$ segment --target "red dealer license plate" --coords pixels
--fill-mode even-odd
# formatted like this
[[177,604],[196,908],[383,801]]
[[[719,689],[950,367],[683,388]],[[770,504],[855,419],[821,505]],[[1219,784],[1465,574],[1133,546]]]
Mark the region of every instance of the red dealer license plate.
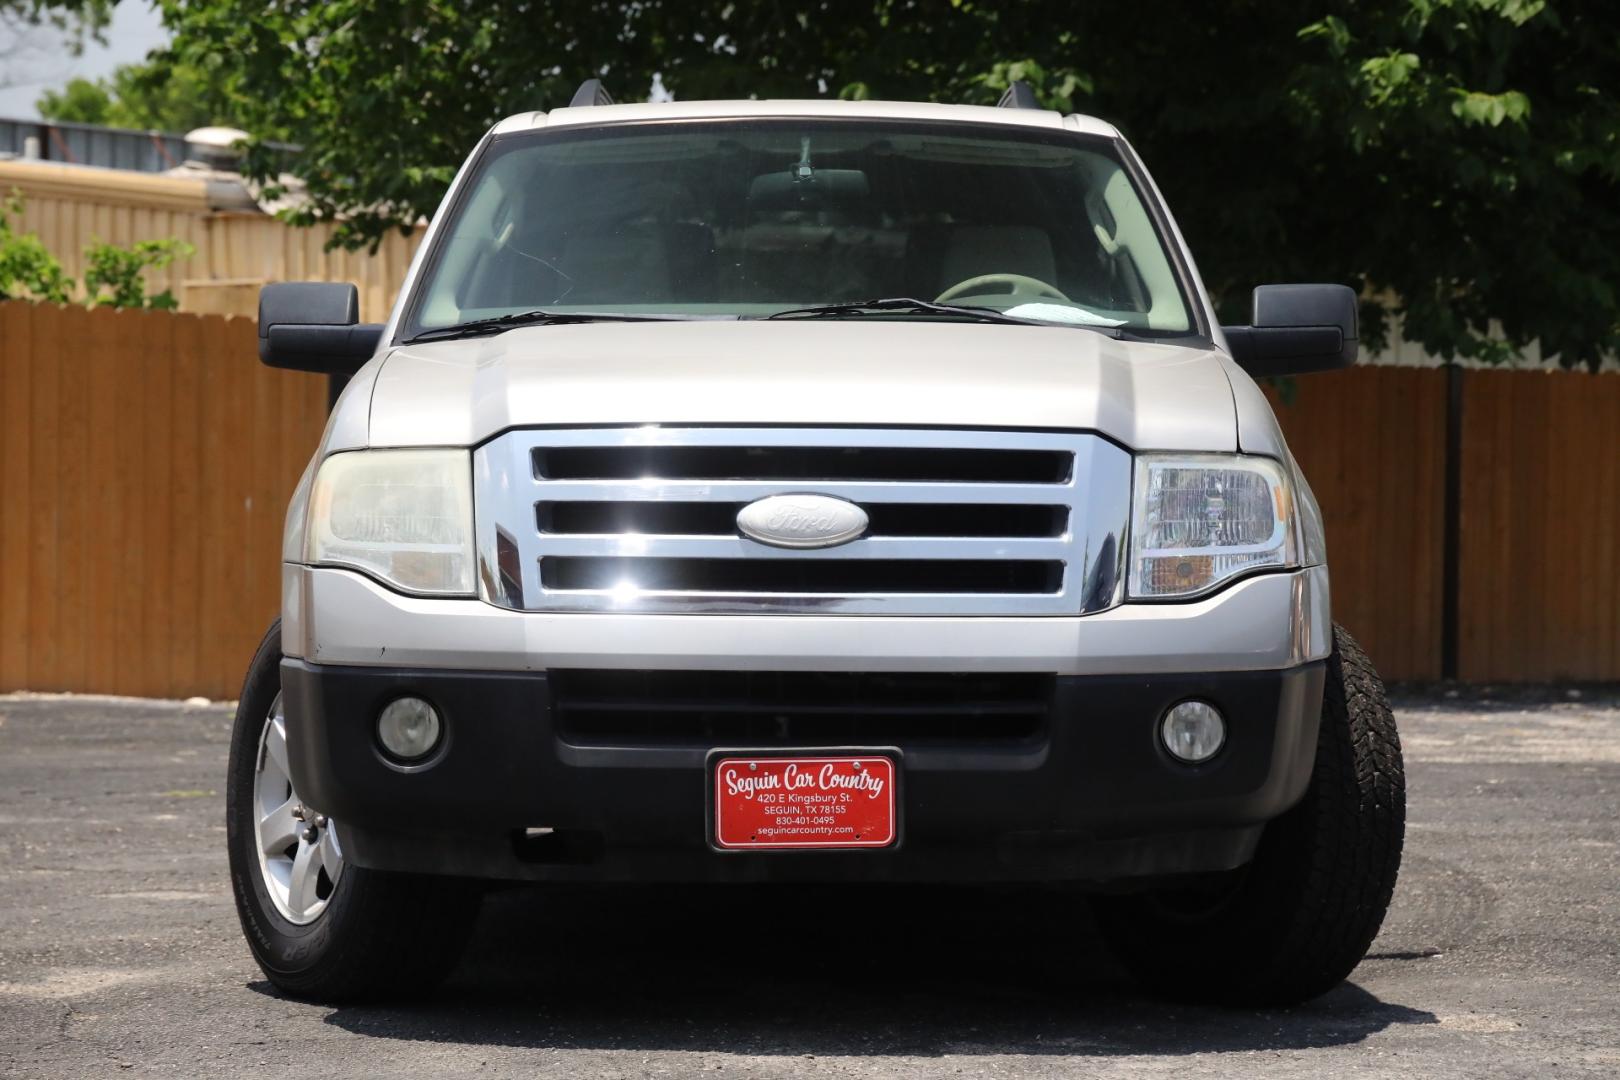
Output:
[[714,825],[716,846],[723,849],[799,849],[882,848],[896,841],[896,765],[891,758],[878,754],[868,757],[723,757],[714,763]]

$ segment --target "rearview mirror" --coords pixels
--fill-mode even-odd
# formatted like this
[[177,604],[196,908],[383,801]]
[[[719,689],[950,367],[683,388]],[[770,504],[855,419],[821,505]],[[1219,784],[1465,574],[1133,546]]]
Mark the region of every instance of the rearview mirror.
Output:
[[260,290],[258,324],[260,360],[267,366],[341,376],[353,375],[376,351],[383,325],[358,323],[358,289],[350,283],[303,282],[269,284]]
[[1343,368],[1354,364],[1360,348],[1357,294],[1346,286],[1327,284],[1262,285],[1253,291],[1251,326],[1222,327],[1233,358],[1254,377],[1299,374]]

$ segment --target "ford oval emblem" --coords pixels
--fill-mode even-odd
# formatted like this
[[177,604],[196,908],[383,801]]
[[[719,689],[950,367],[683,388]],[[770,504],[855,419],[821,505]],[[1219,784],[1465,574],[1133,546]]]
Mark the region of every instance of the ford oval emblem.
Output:
[[778,547],[804,549],[831,547],[857,539],[865,532],[869,523],[868,515],[860,506],[842,499],[816,494],[785,494],[763,498],[744,507],[737,515],[737,525],[743,534],[761,543]]

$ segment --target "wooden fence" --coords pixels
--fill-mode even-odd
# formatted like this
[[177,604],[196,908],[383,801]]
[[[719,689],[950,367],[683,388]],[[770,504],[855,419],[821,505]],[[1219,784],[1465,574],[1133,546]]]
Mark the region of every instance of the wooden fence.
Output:
[[1463,413],[1458,676],[1465,680],[1620,679],[1620,374],[1469,372],[1464,380]]
[[[318,377],[268,370],[255,360],[255,324],[246,319],[0,303],[0,688],[231,698],[258,639],[278,606],[280,528],[286,501],[324,426],[325,385]],[[1620,375],[1470,371],[1464,376],[1459,560],[1458,673],[1468,680],[1620,679]],[[1367,367],[1297,380],[1297,393],[1276,409],[1327,516],[1336,615],[1361,639],[1388,678],[1438,678],[1443,624],[1446,374],[1436,370]]]
[[[1620,375],[1564,372],[1469,370],[1462,372],[1456,675],[1465,681],[1620,680]],[[1297,378],[1295,400],[1274,405],[1289,442],[1321,502],[1326,518],[1335,615],[1363,643],[1388,679],[1440,678],[1443,616],[1446,372],[1438,369],[1359,367],[1346,372]]]
[[1442,622],[1442,573],[1445,374],[1442,370],[1365,367],[1342,373],[1296,378],[1292,400],[1285,404],[1273,395],[1273,404],[1291,447],[1322,507],[1326,525],[1334,613],[1391,678],[1438,678]]
[[325,387],[320,379],[267,369],[256,361],[256,325],[248,319],[0,303],[0,687],[174,696],[235,697],[248,659],[279,604],[279,543],[285,503],[325,424]]

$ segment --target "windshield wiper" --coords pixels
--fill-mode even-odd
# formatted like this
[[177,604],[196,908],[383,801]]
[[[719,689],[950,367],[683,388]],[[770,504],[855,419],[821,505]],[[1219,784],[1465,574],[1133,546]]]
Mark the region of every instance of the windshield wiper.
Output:
[[469,321],[426,330],[406,340],[404,344],[455,339],[496,334],[523,325],[556,325],[577,323],[621,321],[625,322],[646,321],[682,321],[687,317],[679,315],[640,314],[601,312],[555,312],[544,310],[533,310],[506,315]]
[[1097,331],[1113,337],[1121,336],[1115,327],[1022,317],[984,306],[946,304],[914,298],[900,297],[822,305],[779,311],[763,317],[767,319],[856,317],[871,314],[878,315],[896,312],[940,315],[977,321],[1026,325],[1076,327]]

